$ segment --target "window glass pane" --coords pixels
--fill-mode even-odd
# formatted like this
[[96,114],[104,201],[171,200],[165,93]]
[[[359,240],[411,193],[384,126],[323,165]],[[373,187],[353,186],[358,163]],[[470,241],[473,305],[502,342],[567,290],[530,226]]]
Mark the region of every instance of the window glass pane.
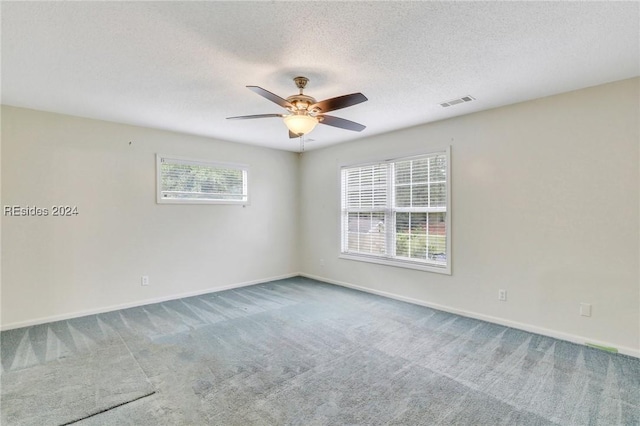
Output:
[[373,184],[373,168],[371,167],[364,167],[366,168],[361,168],[360,179],[360,187],[362,188],[371,189]]
[[414,235],[412,233],[410,241],[411,245],[410,246],[410,257],[416,259],[426,259],[427,245],[427,238],[426,234],[422,234]]
[[443,183],[430,184],[430,207],[442,207],[446,206],[446,185],[447,184]]
[[395,183],[400,184],[409,183],[411,178],[411,161],[402,161],[394,164],[395,172]]
[[358,233],[356,232],[349,232],[347,235],[348,242],[347,247],[348,247],[348,251],[353,252],[357,252],[358,250]]
[[242,195],[242,170],[225,170],[206,166],[175,164],[170,164],[164,163],[162,166],[162,177],[163,191],[172,192],[179,192],[178,196],[188,197],[192,193],[229,194]]
[[429,175],[429,182],[444,182],[446,179],[446,157],[443,155],[439,155],[429,159],[430,166]]
[[412,161],[412,184],[423,183],[427,183],[429,178],[429,159],[421,159]]
[[193,161],[159,157],[159,181],[161,200],[182,200],[186,202],[193,200],[223,201],[227,200],[240,201],[247,201],[246,184],[246,170],[239,168],[229,168],[224,165],[213,163],[209,164]]
[[409,207],[411,204],[411,186],[397,186],[395,189],[395,207]]
[[385,187],[383,188],[375,186],[373,192],[373,207],[384,208],[386,207],[387,203],[387,196],[386,198],[387,188]]
[[409,243],[410,235],[406,233],[397,233],[396,236],[396,257],[409,257]]
[[408,233],[409,231],[409,221],[410,213],[403,212],[400,212],[396,213],[396,233]]
[[446,213],[440,213],[428,213],[428,256],[431,260],[439,262],[446,262],[446,221],[445,223]]
[[358,232],[358,227],[359,223],[358,218],[359,213],[348,213],[348,231],[351,232]]
[[384,213],[368,213],[348,213],[348,222],[347,245],[349,251],[371,254],[384,254],[386,250],[385,225],[385,217]]
[[374,183],[379,186],[384,186],[386,185],[387,177],[387,170],[388,166],[386,165],[378,165],[374,167]]
[[429,185],[425,184],[415,185],[414,184],[412,192],[412,198],[411,207],[429,207]]
[[427,213],[420,213],[398,212],[396,216],[396,256],[418,259],[426,259],[427,247]]
[[369,207],[373,207],[373,187],[371,186],[367,186],[369,187],[365,187],[361,188],[360,197],[360,207],[362,208]]
[[427,213],[409,213],[410,217],[410,234],[426,234],[427,229]]
[[351,189],[347,191],[347,198],[346,203],[348,207],[356,208],[359,207],[359,192],[356,190],[351,190]]
[[428,213],[428,225],[429,223],[428,233],[432,235],[446,235],[446,224],[445,219],[447,214],[443,212],[438,212],[436,213]]
[[373,233],[384,234],[385,232],[385,217],[384,213],[373,213],[371,216],[371,224],[369,232]]
[[347,169],[343,175],[343,185],[346,191],[345,203],[345,207],[350,208],[371,208],[375,207],[384,208],[386,205],[387,180],[386,176],[387,164],[379,164],[377,165],[359,167]]
[[371,241],[370,254],[378,255],[385,254],[386,250],[385,236],[384,233],[375,233],[373,234],[369,234]]

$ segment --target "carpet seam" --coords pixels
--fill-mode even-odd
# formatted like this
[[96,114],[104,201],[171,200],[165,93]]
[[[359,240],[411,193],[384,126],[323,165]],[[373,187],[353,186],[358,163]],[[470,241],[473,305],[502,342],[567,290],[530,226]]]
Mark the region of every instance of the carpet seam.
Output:
[[90,414],[81,418],[64,423],[59,426],[67,426],[81,421],[95,416],[114,409],[130,403],[134,402],[152,395],[156,393],[156,390],[146,394],[138,397],[131,400],[120,403],[104,409],[98,411]]

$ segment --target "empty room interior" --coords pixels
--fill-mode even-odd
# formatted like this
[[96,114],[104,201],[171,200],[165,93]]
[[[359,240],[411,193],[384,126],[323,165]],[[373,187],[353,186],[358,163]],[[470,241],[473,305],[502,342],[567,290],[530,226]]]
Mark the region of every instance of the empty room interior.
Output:
[[2,425],[640,425],[640,2],[44,2],[1,1],[1,181],[0,404]]

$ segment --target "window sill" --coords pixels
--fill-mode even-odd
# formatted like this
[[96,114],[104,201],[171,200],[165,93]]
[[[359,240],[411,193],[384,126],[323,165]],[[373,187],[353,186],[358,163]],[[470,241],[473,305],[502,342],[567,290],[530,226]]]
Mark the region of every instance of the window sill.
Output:
[[217,200],[195,199],[174,199],[160,198],[156,200],[157,204],[207,204],[230,205],[241,205],[246,206],[250,204],[248,201],[234,200]]
[[374,257],[362,255],[357,255],[345,253],[341,253],[338,258],[349,260],[359,261],[384,265],[408,269],[412,269],[448,275],[452,275],[450,265],[443,267],[439,267],[430,265],[404,261],[400,260],[385,258]]

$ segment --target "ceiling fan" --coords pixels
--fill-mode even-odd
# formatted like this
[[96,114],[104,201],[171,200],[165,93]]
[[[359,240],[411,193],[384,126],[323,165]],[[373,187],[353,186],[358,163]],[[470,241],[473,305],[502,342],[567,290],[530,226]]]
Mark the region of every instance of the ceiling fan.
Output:
[[293,79],[300,92],[298,95],[293,95],[284,99],[258,86],[247,86],[250,90],[288,110],[288,114],[264,114],[230,117],[226,119],[249,119],[277,117],[282,118],[289,131],[289,138],[295,138],[304,135],[313,130],[318,123],[358,132],[362,131],[367,126],[345,119],[324,114],[325,113],[355,105],[368,100],[362,93],[355,93],[332,98],[318,102],[312,97],[302,93],[309,80],[305,77],[299,76]]

